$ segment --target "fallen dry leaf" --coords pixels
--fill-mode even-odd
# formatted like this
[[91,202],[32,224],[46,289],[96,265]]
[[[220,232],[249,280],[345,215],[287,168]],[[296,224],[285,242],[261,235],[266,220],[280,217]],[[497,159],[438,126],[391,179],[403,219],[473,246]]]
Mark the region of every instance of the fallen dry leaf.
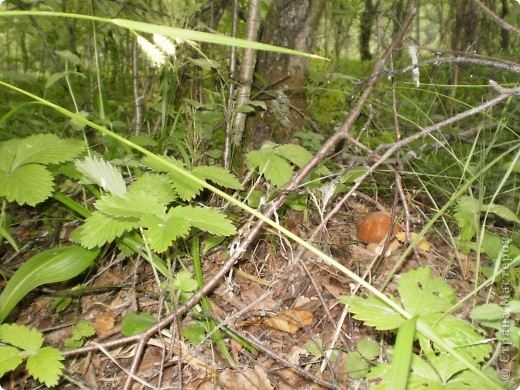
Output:
[[282,331],[292,334],[297,333],[302,327],[307,326],[312,324],[314,319],[312,313],[307,311],[293,310],[285,310],[279,315],[264,318],[260,325],[266,326]]
[[[426,252],[429,252],[431,247],[429,241],[424,237],[422,237],[415,245],[416,248],[422,250]],[[404,232],[399,232],[401,233],[396,234],[396,238],[401,242],[406,242],[406,233]],[[410,240],[412,241],[417,237],[417,233],[413,232],[409,233]]]

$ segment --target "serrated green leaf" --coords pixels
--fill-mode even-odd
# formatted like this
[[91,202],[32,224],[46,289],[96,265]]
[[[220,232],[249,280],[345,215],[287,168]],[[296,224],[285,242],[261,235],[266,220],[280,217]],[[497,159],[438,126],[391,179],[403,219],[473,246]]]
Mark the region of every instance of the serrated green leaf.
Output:
[[165,174],[160,174],[147,172],[140,176],[136,181],[132,182],[128,188],[129,192],[146,192],[157,199],[160,204],[166,205],[174,201],[177,197],[175,190],[173,189],[169,175]]
[[433,313],[446,311],[452,306],[455,296],[453,289],[441,278],[437,276],[431,278],[431,270],[428,266],[406,272],[398,281],[399,288],[398,289],[400,297],[404,307],[408,313],[421,317]]
[[226,216],[213,209],[198,207],[185,207],[183,208],[177,208],[179,212],[184,212],[184,216],[192,226],[215,235],[228,236],[234,234],[237,230],[230,220],[226,218]]
[[140,312],[136,312],[134,313],[130,313],[124,316],[122,321],[121,328],[121,333],[125,336],[131,336],[143,332],[147,330],[157,322],[156,318],[148,313]]
[[7,159],[10,163],[12,169],[29,163],[44,164],[55,164],[70,160],[76,157],[84,151],[85,145],[83,141],[67,139],[61,139],[53,134],[36,134],[23,139],[15,139],[0,143],[0,159]]
[[96,210],[91,216],[86,219],[85,223],[74,231],[70,238],[72,241],[80,244],[86,248],[90,249],[101,246],[107,243],[112,242],[126,232],[131,231],[139,226],[139,219],[135,218],[118,218],[108,216]]
[[365,299],[357,297],[340,296],[340,302],[349,306],[348,311],[354,314],[354,318],[365,322],[367,325],[372,326],[379,330],[389,330],[398,328],[406,319],[381,300],[375,297],[370,297]]
[[298,145],[294,144],[285,144],[277,146],[274,150],[275,154],[284,158],[301,168],[311,160],[312,154],[304,148]]
[[76,169],[83,174],[85,178],[89,182],[95,183],[106,191],[118,196],[122,196],[127,192],[125,180],[119,170],[111,164],[101,158],[88,156],[83,160],[79,160],[75,162]]
[[74,326],[72,333],[72,337],[76,339],[78,339],[90,337],[96,334],[96,331],[94,326],[88,321],[82,321],[80,322]]
[[375,359],[379,356],[381,352],[381,348],[378,342],[370,339],[363,339],[358,342],[356,346],[356,350],[366,359],[370,361]]
[[10,346],[0,346],[0,378],[4,376],[8,372],[16,369],[23,362],[25,355],[17,348]]
[[248,169],[252,170],[257,169],[262,173],[263,169],[268,162],[270,154],[267,154],[267,153],[263,151],[253,150],[248,153],[246,157],[246,162]]
[[460,231],[460,238],[464,241],[470,241],[475,235],[478,228],[479,218],[481,203],[477,200],[470,196],[461,196],[457,204],[457,210],[455,213],[455,217],[457,221]]
[[367,361],[361,357],[361,355],[357,352],[350,352],[346,354],[345,359],[346,373],[353,379],[361,379],[365,377],[369,370],[369,366]]
[[192,173],[196,176],[202,179],[207,179],[223,187],[228,188],[240,190],[244,188],[235,176],[228,171],[223,168],[215,166],[200,166],[193,169]]
[[143,218],[142,223],[147,229],[144,233],[146,241],[152,250],[160,253],[166,251],[176,238],[182,237],[188,234],[191,226],[189,222],[182,214],[175,211],[175,208],[171,208],[167,214],[159,215],[150,215]]
[[61,377],[64,366],[61,362],[64,359],[61,353],[58,349],[51,347],[42,347],[36,354],[29,357],[26,364],[27,371],[35,378],[47,386],[51,387],[56,385]]
[[[475,328],[458,318],[450,315],[446,316],[442,313],[434,313],[426,317],[422,317],[423,321],[430,325],[435,331],[438,336],[448,345],[457,350],[457,352],[470,361],[481,362],[491,354],[491,346],[487,344],[482,336],[477,333]],[[422,346],[429,341],[422,338],[423,336],[419,336],[419,340]],[[437,349],[442,351],[442,348],[436,345]]]
[[52,194],[53,186],[53,176],[44,166],[36,164],[27,164],[16,168],[11,173],[0,171],[0,197],[5,197],[7,201],[11,202],[15,201],[21,205],[26,204],[33,206],[47,199]]
[[70,246],[66,247],[59,247],[47,250],[36,255],[27,260],[13,275],[0,295],[0,323],[2,323],[10,312],[15,306],[28,292],[37,287],[44,284],[62,282],[75,277],[81,273],[90,266],[99,253],[99,251],[92,251],[76,246]]
[[25,350],[34,353],[40,349],[44,340],[42,334],[37,329],[17,324],[2,324],[0,327],[0,340],[5,343]]
[[172,285],[173,289],[178,290],[185,292],[189,292],[197,290],[199,286],[196,280],[192,278],[192,274],[188,271],[181,271],[176,273]]
[[177,172],[172,171],[170,172],[171,178],[171,182],[177,193],[181,199],[187,201],[192,199],[196,197],[200,193],[203,188],[201,184],[195,182],[189,178]]
[[106,214],[113,217],[126,218],[141,218],[147,215],[154,214],[163,214],[165,205],[160,203],[152,194],[146,192],[128,191],[123,196],[111,195],[102,196],[95,203],[97,209]]
[[270,181],[277,186],[282,186],[288,183],[292,176],[293,170],[291,166],[287,160],[282,157],[273,154],[269,159],[267,164],[262,168],[263,173],[266,179]]
[[[158,158],[153,158],[149,156],[143,157],[142,163],[149,168],[156,171],[165,172],[170,172],[171,170],[170,164],[183,168],[185,166],[178,160],[172,157],[164,156],[155,156]],[[159,160],[156,159],[159,158]]]

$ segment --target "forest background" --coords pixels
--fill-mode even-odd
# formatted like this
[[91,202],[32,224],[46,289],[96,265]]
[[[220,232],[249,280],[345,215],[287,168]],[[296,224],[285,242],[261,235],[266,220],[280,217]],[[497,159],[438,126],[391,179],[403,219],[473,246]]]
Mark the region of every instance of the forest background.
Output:
[[[336,0],[80,1],[10,1],[0,3],[0,238],[0,386],[7,388],[45,386],[92,388],[283,388],[309,386],[332,388],[415,388],[434,385],[440,388],[518,388],[520,220],[519,48],[520,3],[512,0],[452,0],[436,1]],[[390,227],[372,244],[362,237],[359,222],[373,210],[384,211]]]

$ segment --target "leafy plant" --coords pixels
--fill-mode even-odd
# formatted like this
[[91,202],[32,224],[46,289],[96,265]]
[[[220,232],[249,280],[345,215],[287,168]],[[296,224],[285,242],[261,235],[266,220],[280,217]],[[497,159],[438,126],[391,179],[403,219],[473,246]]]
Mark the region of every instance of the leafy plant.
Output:
[[99,253],[99,250],[88,250],[78,246],[67,246],[65,247],[58,247],[44,251],[32,257],[28,260],[16,271],[0,294],[0,324],[4,321],[7,316],[20,300],[32,290],[40,285],[65,281],[75,277],[81,273],[90,266]]
[[371,365],[373,365],[373,361],[381,354],[381,347],[376,341],[368,339],[363,339],[358,342],[356,346],[356,351],[348,352],[345,357],[345,366],[347,374],[354,379],[361,379],[365,377],[368,372]]
[[[430,268],[424,267],[407,272],[398,281],[398,293],[403,308],[414,317],[407,320],[383,303],[379,298],[373,297],[363,298],[355,296],[351,297],[341,296],[341,302],[345,303],[354,317],[379,330],[399,330],[398,340],[408,338],[400,343],[405,346],[397,354],[397,346],[391,358],[391,365],[384,363],[372,368],[367,379],[382,378],[382,382],[373,388],[395,388],[388,383],[395,383],[396,375],[390,373],[395,365],[403,365],[400,369],[401,377],[403,368],[407,368],[404,375],[408,375],[408,366],[402,360],[410,358],[410,371],[407,388],[416,388],[426,384],[457,384],[470,383],[469,388],[477,383],[482,384],[482,377],[471,371],[444,349],[420,333],[415,336],[415,318],[437,332],[448,345],[455,349],[465,360],[478,364],[484,363],[491,353],[491,347],[479,333],[479,329],[451,314],[446,314],[456,301],[453,289],[441,278],[437,276],[431,277]],[[418,341],[422,352],[418,354],[412,352],[411,343],[414,339]],[[490,383],[496,383],[496,378],[490,378]]]
[[67,348],[77,348],[83,346],[87,338],[91,337],[95,335],[96,331],[93,325],[88,321],[81,321],[73,327],[72,333],[71,337],[64,340],[64,346]]
[[0,377],[10,371],[14,370],[26,360],[26,368],[28,373],[47,386],[55,386],[58,382],[61,376],[63,365],[61,362],[64,358],[58,349],[51,347],[43,347],[43,337],[41,333],[35,329],[15,324],[4,324],[0,326],[0,342],[7,344],[0,346]]

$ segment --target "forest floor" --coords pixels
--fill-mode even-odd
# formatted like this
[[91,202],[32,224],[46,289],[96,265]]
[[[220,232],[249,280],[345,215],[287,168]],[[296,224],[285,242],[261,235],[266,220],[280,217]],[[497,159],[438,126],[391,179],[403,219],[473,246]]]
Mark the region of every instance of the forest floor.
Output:
[[[345,371],[345,352],[353,351],[359,340],[368,339],[376,340],[382,348],[381,359],[386,355],[387,342],[393,345],[396,336],[393,332],[381,333],[344,314],[344,305],[339,302],[340,295],[349,295],[359,288],[354,281],[316,259],[315,255],[307,253],[300,262],[293,262],[294,245],[273,231],[266,229],[229,275],[210,296],[214,319],[220,324],[253,343],[258,343],[265,349],[255,354],[235,340],[226,339],[235,364],[232,368],[207,336],[197,344],[180,335],[185,328],[202,322],[202,313],[193,311],[148,342],[137,374],[144,382],[161,389],[269,389],[322,388],[315,380],[321,378],[343,389],[368,389],[368,383],[350,378]],[[70,337],[74,325],[82,321],[90,321],[94,326],[97,334],[86,344],[99,343],[121,337],[121,318],[128,313],[142,311],[160,317],[165,316],[165,307],[171,307],[158,287],[153,271],[148,263],[138,258],[122,259],[117,248],[106,250],[91,273],[61,286],[52,285],[35,290],[24,299],[11,314],[6,322],[15,322],[39,329],[45,336],[46,343],[65,351],[64,340]],[[357,199],[348,203],[313,244],[359,275],[369,275],[365,278],[379,289],[406,247],[399,247],[389,257],[379,258],[356,240],[356,223],[372,208]],[[130,344],[110,350],[103,349],[70,357],[65,362],[65,376],[56,389],[122,389],[135,352],[135,344]],[[392,278],[385,290],[386,294],[395,295],[396,280],[408,270],[425,265],[453,286],[459,297],[470,294],[474,288],[474,258],[460,254],[456,257],[451,246],[439,234],[429,234],[430,250],[413,251]],[[13,233],[23,250],[17,254],[11,250],[0,254],[1,271],[13,272],[24,260],[44,249],[66,241],[70,228],[67,224],[52,226],[21,208],[15,211],[20,224]],[[305,239],[320,222],[320,215],[310,213],[305,221],[302,213],[288,212],[281,223]],[[28,389],[41,388],[22,368],[0,380],[0,386],[6,389]],[[70,305],[58,313],[52,308],[60,291],[69,292],[76,282],[91,287],[89,293],[75,294]],[[219,248],[204,257],[204,275],[207,281],[219,270],[226,248]],[[419,232],[425,223],[420,213],[414,212],[411,231]],[[457,315],[468,320],[472,302],[467,302]],[[320,348],[338,351],[334,356],[320,357]],[[148,388],[134,381],[133,389]]]

